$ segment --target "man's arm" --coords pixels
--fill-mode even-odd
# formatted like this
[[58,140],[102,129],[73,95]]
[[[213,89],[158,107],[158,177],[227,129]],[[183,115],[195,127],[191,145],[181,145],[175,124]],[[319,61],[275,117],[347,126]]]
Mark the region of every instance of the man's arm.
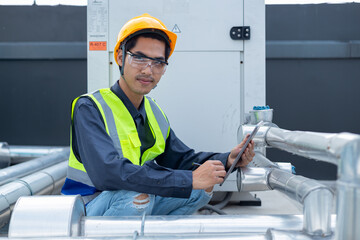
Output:
[[[195,153],[195,151],[184,144],[181,140],[177,138],[174,132],[170,129],[170,133],[166,143],[166,148],[164,153],[157,157],[157,161],[160,165],[175,169],[193,169],[198,168],[192,173],[193,177],[193,189],[206,189],[212,187],[216,184],[222,183],[223,179],[226,174],[225,167],[228,169],[234,161],[242,146],[245,144],[246,137],[242,142],[232,149],[231,153],[224,153],[202,152]],[[241,160],[237,165],[237,167],[241,167],[245,166],[250,162],[251,162],[255,154],[253,150],[254,148],[254,144],[252,140],[243,154]],[[194,165],[193,162],[202,164],[200,166]]]
[[196,152],[181,141],[176,135],[174,131],[170,129],[169,137],[167,138],[165,152],[157,157],[156,160],[158,164],[168,168],[175,169],[193,170],[198,167],[192,163],[197,163],[202,164],[208,160],[212,159],[213,160],[217,160],[221,161],[223,165],[226,165],[230,152],[225,153],[203,152]]
[[127,158],[120,157],[113,144],[111,139],[107,133],[100,114],[90,99],[86,98],[80,98],[76,104],[74,112],[74,127],[75,129],[73,138],[75,151],[77,151],[84,166],[90,178],[97,189],[102,190],[118,190],[122,189],[158,195],[168,197],[189,197],[192,189],[192,172],[184,170],[175,170],[163,167],[158,165],[152,161],[146,163],[142,166],[134,165]]

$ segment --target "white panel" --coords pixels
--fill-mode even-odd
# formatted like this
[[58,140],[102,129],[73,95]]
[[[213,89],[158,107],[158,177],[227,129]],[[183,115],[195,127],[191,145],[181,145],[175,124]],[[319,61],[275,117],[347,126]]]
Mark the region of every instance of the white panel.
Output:
[[[87,56],[88,64],[88,89],[87,87],[89,93],[97,89],[109,87],[109,64],[108,60],[109,56],[109,48],[112,49],[109,45],[108,38],[109,23],[108,14],[109,11],[108,6],[108,0],[99,0],[95,1],[91,0],[88,0],[87,13],[87,46],[88,52]],[[105,49],[97,50],[90,50],[89,42],[104,43],[107,45]]]
[[236,137],[237,129],[240,123],[240,52],[176,52],[172,58],[167,71],[158,85],[149,95],[155,98],[169,118],[171,126],[179,138],[183,140],[187,145],[198,151],[215,151],[222,152],[229,151],[237,144]]
[[234,26],[242,26],[243,22],[243,1],[239,0],[229,0],[225,1],[213,0],[136,0],[129,1],[121,0],[112,0],[109,4],[109,10],[110,30],[109,35],[110,45],[113,49],[116,43],[117,35],[123,25],[130,19],[144,13],[148,13],[160,19],[171,30],[177,25],[181,32],[176,34],[179,36],[175,51],[187,51],[192,50],[199,51],[236,50],[240,51],[244,48],[242,41],[235,41],[230,38],[230,29]]
[[244,82],[245,95],[244,110],[247,114],[252,108],[255,105],[261,106],[266,104],[266,92],[265,69],[265,5],[264,0],[246,0],[244,3],[244,25],[251,27],[251,39],[244,42]]
[[[216,0],[106,0],[88,0],[88,14],[92,3],[108,4],[108,11],[98,11],[101,16],[108,14],[108,18],[104,17],[102,21],[108,21],[107,35],[104,39],[108,43],[107,51],[88,51],[88,87],[89,91],[112,85],[120,77],[118,67],[113,59],[113,49],[116,43],[117,35],[123,25],[130,19],[144,13],[148,13],[162,20],[171,31],[176,24],[181,32],[177,32],[178,38],[177,45],[174,53],[169,60],[170,64],[158,87],[152,91],[149,95],[155,98],[167,115],[173,129],[179,138],[197,151],[212,151],[221,152],[230,151],[237,143],[237,129],[244,119],[244,112],[248,112],[255,105],[265,105],[265,7],[264,0],[228,0],[224,1]],[[230,38],[229,32],[232,26],[244,26],[251,27],[251,39],[246,41],[235,41]],[[235,175],[230,176],[228,190],[235,190]],[[88,27],[92,25],[88,16]],[[224,184],[223,189],[228,188]]]

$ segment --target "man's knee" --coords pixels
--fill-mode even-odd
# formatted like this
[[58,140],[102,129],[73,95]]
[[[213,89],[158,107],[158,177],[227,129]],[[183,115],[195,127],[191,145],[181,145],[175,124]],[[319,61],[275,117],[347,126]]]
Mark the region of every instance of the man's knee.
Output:
[[199,208],[207,204],[210,200],[212,196],[213,195],[206,192],[203,190],[193,190],[189,200],[199,206]]
[[150,202],[150,198],[148,194],[143,193],[136,195],[133,199],[133,203],[134,205],[138,205],[139,206],[148,204]]

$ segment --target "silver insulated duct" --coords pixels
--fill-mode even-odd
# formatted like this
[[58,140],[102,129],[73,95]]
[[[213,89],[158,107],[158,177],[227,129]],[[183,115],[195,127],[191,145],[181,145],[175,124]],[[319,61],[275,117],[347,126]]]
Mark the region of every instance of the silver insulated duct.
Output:
[[[40,195],[49,194],[58,194],[66,176],[67,162],[69,151],[69,147],[59,152],[10,167],[0,170],[0,178],[2,182],[7,182],[7,178],[14,181],[0,186],[0,228],[9,222],[10,216],[14,205],[18,198],[22,196]],[[26,176],[21,179],[15,177]]]
[[[11,220],[9,230],[9,238],[13,239],[30,238],[39,238],[44,237],[48,238],[81,239],[196,239],[273,239],[265,237],[269,228],[284,231],[296,231],[299,236],[307,236],[301,233],[303,219],[303,215],[237,215],[205,216],[201,215],[179,216],[149,216],[107,217],[102,216],[86,217],[84,205],[80,196],[37,196],[33,197],[21,197],[16,204]],[[332,216],[332,228],[335,224],[335,216]]]
[[70,152],[69,147],[63,149],[60,151],[55,151],[55,153],[44,156],[38,158],[5,168],[0,170],[0,185],[10,182],[15,179],[25,176],[60,162],[67,160]]
[[[360,136],[356,134],[344,133],[334,134],[284,130],[276,127],[264,126],[260,128],[258,135],[254,138],[254,142],[260,146],[265,146],[275,147],[305,157],[332,163],[338,165],[337,196],[337,227],[335,232],[337,240],[348,239],[360,239],[360,203]],[[251,132],[254,126],[248,125],[244,125],[239,130],[239,138]]]

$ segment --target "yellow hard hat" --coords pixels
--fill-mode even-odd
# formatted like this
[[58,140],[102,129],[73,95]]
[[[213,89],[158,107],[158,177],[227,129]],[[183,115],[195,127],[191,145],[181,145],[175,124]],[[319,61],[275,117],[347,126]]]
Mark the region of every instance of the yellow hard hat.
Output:
[[118,50],[122,42],[127,38],[132,35],[133,35],[138,32],[144,30],[149,29],[150,33],[153,29],[158,30],[159,30],[165,33],[168,39],[170,47],[170,52],[169,57],[170,57],[174,50],[176,42],[177,36],[176,34],[168,30],[164,24],[158,19],[146,13],[139,16],[133,18],[128,21],[121,29],[118,35],[116,45],[114,49],[114,57],[117,64],[118,64],[117,60]]

